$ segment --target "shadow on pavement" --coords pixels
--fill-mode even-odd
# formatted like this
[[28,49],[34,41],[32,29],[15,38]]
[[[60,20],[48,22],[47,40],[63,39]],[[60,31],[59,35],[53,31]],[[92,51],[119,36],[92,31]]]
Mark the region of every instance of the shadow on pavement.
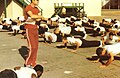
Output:
[[[103,56],[100,58],[102,59],[98,61],[102,64],[105,64],[104,60],[105,62],[107,60],[111,57],[107,56]],[[94,61],[98,59],[98,56],[94,56],[90,57],[85,58],[91,61]],[[120,57],[118,56],[114,56],[115,61],[116,60],[120,60]],[[119,66],[115,64],[114,65],[119,67],[120,67],[120,66]]]
[[[90,57],[85,58],[91,61],[97,60],[98,58],[98,56],[94,56]],[[101,59],[103,60],[107,60],[111,57],[106,56],[102,56]],[[120,57],[118,56],[114,56],[115,61],[116,60],[120,60]]]
[[28,55],[28,53],[29,49],[25,46],[20,46],[22,47],[18,49],[18,50],[20,54],[23,58],[25,60]]

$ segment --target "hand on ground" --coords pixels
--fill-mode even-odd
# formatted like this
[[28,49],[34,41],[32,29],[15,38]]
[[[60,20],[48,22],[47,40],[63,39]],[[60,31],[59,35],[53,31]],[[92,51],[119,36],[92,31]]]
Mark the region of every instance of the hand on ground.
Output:
[[104,68],[108,66],[105,65],[101,65],[100,68]]

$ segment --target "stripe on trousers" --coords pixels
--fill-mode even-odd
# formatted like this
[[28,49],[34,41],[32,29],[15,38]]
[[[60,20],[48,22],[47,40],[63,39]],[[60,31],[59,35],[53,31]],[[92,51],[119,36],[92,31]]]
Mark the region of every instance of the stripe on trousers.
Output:
[[27,35],[28,42],[27,40],[29,47],[29,54],[25,62],[26,65],[31,55],[31,47],[29,35],[28,33],[29,33],[28,29],[26,29],[26,34],[27,32],[26,36]]

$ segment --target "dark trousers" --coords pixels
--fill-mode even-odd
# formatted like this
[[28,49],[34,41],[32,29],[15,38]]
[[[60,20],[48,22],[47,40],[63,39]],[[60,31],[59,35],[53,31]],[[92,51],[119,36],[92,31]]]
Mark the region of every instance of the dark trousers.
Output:
[[94,40],[90,41],[88,40],[80,39],[82,40],[82,44],[81,47],[96,47],[100,46],[100,41]]

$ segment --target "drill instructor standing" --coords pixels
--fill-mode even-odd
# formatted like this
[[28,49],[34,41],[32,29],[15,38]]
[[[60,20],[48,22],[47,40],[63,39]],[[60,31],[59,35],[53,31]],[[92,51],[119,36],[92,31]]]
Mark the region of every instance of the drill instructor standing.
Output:
[[40,11],[36,6],[38,5],[39,1],[40,0],[31,0],[31,3],[28,5],[26,7],[24,13],[25,11],[25,17],[26,21],[25,24],[26,22],[25,26],[26,30],[27,40],[29,51],[28,56],[25,61],[25,66],[30,66],[35,67],[36,66],[36,62],[38,49],[38,26],[35,24],[38,19],[42,19],[41,20],[45,18],[42,16],[41,17],[41,12]]

